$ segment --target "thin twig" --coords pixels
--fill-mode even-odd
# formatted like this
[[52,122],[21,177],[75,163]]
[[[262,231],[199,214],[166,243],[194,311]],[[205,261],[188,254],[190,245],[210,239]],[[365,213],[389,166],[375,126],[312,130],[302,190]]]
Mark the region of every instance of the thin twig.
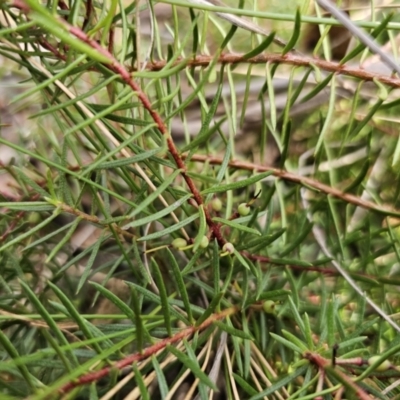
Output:
[[[328,61],[314,57],[305,56],[301,55],[297,55],[290,53],[284,55],[273,53],[265,53],[249,58],[244,58],[244,54],[233,54],[229,53],[220,56],[217,61],[218,64],[237,64],[241,63],[258,64],[265,64],[269,62],[273,64],[287,64],[295,66],[316,67],[324,71],[336,73],[336,74],[349,76],[366,81],[371,81],[376,80],[391,87],[400,88],[400,79],[396,77],[391,76],[368,71],[357,66],[343,65],[337,62]],[[183,69],[187,67],[206,67],[214,60],[214,56],[200,55],[189,59],[183,64],[184,59],[178,58],[170,67],[181,64]],[[146,65],[146,70],[158,71],[163,69],[168,61],[154,61]]]
[[[272,53],[265,53],[249,58],[244,58],[244,54],[222,54],[217,61],[217,64],[237,64],[241,63],[260,64],[265,64],[269,62],[273,64],[287,64],[297,66],[312,67],[316,67],[324,71],[336,73],[336,74],[350,76],[365,81],[371,81],[375,80],[394,88],[400,88],[400,80],[399,78],[366,70],[359,66],[351,66],[304,55],[298,53],[290,52],[284,55]],[[190,59],[186,59],[179,57],[169,67],[173,67],[181,64],[182,69],[189,67],[206,67],[214,61],[215,56],[202,55],[198,55]],[[148,63],[142,64],[139,69],[149,71],[158,71],[163,69],[166,65],[168,61],[159,60]],[[26,4],[21,0],[14,0],[12,5],[26,12],[28,11]],[[80,29],[67,25],[72,29],[71,33],[78,37],[77,29],[85,35]],[[109,52],[104,49],[106,53],[100,52],[109,58]],[[58,52],[54,52],[51,48],[47,49],[51,51],[58,57]],[[102,47],[95,42],[97,48]],[[112,65],[117,61],[113,58]],[[124,69],[123,65],[119,65]]]
[[[400,210],[384,207],[370,201],[365,200],[359,197],[342,191],[322,183],[316,180],[289,172],[284,170],[249,162],[236,160],[231,160],[228,165],[232,168],[260,172],[271,171],[273,176],[288,181],[300,184],[305,187],[312,188],[316,190],[340,199],[344,201],[366,209],[373,210],[383,214],[399,217],[400,215]],[[223,161],[222,158],[211,156],[198,154],[194,154],[190,160],[203,163],[206,162],[215,165],[221,165]],[[181,157],[185,158],[186,154]]]
[[233,306],[217,314],[213,314],[198,326],[191,326],[183,330],[171,337],[166,338],[153,345],[148,347],[141,352],[139,352],[129,355],[121,360],[116,362],[112,366],[108,366],[100,370],[87,373],[75,380],[69,382],[60,388],[58,392],[66,394],[76,387],[89,384],[95,382],[108,375],[114,370],[120,370],[132,364],[146,359],[157,353],[159,351],[169,345],[174,344],[193,335],[194,333],[202,331],[212,324],[214,322],[225,318],[236,313],[241,309],[237,306]]

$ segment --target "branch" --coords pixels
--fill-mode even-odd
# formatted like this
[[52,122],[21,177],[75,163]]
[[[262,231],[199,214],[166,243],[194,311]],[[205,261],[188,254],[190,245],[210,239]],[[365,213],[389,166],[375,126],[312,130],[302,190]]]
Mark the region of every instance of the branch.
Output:
[[60,388],[59,392],[64,394],[69,392],[76,387],[89,384],[93,382],[97,381],[111,373],[111,371],[120,370],[132,364],[133,363],[141,361],[150,357],[166,347],[167,346],[176,343],[193,335],[194,333],[202,331],[208,327],[214,322],[225,318],[238,312],[241,309],[235,305],[217,314],[213,314],[198,326],[191,326],[183,330],[171,337],[166,338],[151,346],[145,349],[140,353],[134,353],[115,363],[111,366],[108,366],[100,370],[88,373],[83,375],[79,378],[69,382]]
[[[315,67],[328,72],[332,72],[341,75],[345,75],[360,79],[364,81],[371,81],[376,80],[391,87],[396,88],[400,88],[400,79],[386,75],[363,70],[360,66],[354,67],[340,64],[340,62],[336,62],[328,61],[313,57],[297,55],[290,53],[284,55],[272,53],[266,53],[249,58],[244,58],[244,54],[224,54],[219,57],[217,63],[222,64],[237,64],[241,63],[260,64],[265,64],[268,62],[274,64],[288,64],[296,66]],[[188,60],[186,64],[182,65],[182,69],[188,67],[207,67],[213,60],[213,56],[200,55]],[[154,61],[146,65],[146,69],[156,71],[162,70],[168,61]],[[183,59],[179,57],[171,67],[182,63]]]
[[[260,64],[265,64],[268,62],[274,64],[287,64],[297,66],[311,67],[316,67],[328,72],[350,76],[365,81],[373,81],[375,80],[394,88],[400,88],[400,79],[395,77],[364,70],[361,66],[353,67],[336,62],[328,61],[314,57],[306,56],[292,52],[285,54],[265,53],[249,58],[245,58],[243,54],[222,54],[216,63],[223,64],[237,64],[241,63]],[[99,44],[88,37],[81,29],[74,27],[63,21],[72,34],[88,44],[110,59],[112,64],[107,66],[115,72],[119,73],[124,81],[129,84],[126,79],[130,80],[128,70],[117,61],[107,50],[102,48]],[[171,67],[181,64],[182,69],[189,67],[206,67],[213,61],[214,57],[205,55],[199,55],[187,60],[183,64],[184,58],[178,57]],[[166,65],[168,61],[154,61],[141,66],[146,71],[158,71],[163,69]],[[27,5],[21,0],[14,0],[12,4],[15,7],[20,9],[25,12],[29,11]],[[60,55],[48,46],[46,48],[51,51],[57,56]],[[115,68],[125,71],[123,77]],[[160,124],[163,125],[162,132],[166,129],[164,124]],[[129,71],[132,72],[137,70],[135,68]],[[147,104],[150,108],[148,111],[154,116],[150,111],[151,106]]]
[[[389,208],[363,199],[359,197],[342,191],[310,178],[302,176],[283,170],[268,166],[237,160],[231,160],[228,165],[232,168],[260,172],[271,171],[274,176],[281,179],[299,184],[305,187],[314,189],[360,207],[376,211],[383,214],[398,217],[400,217],[400,210]],[[221,165],[223,161],[222,158],[198,154],[194,154],[190,160],[204,163],[205,162],[215,165]],[[186,158],[188,154],[185,154],[181,157]]]

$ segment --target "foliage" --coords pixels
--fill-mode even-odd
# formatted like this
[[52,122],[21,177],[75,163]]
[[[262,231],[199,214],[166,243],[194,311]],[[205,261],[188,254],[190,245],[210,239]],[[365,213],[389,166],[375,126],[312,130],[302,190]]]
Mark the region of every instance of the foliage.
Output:
[[[317,4],[314,17],[307,1],[290,14],[267,12],[255,3],[226,4],[179,0],[119,2],[10,0],[1,2],[0,52],[2,59],[2,82],[13,86],[8,105],[1,110],[0,241],[0,390],[3,398],[146,399],[225,399],[398,398],[400,337],[398,287],[400,283],[399,182],[400,142],[397,134],[400,79],[392,71],[400,25],[386,8],[357,8],[351,12],[360,22],[338,22],[334,9],[328,17]],[[328,31],[344,23],[354,36],[343,61],[332,60],[334,38]],[[308,23],[319,26],[320,36],[309,56],[299,50]],[[292,29],[271,34],[268,29],[282,23]],[[391,56],[382,62],[370,50]]]

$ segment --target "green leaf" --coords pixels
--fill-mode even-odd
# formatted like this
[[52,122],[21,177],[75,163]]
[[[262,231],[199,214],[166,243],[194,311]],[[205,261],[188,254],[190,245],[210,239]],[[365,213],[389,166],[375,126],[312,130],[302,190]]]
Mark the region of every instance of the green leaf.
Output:
[[196,326],[200,326],[204,321],[214,313],[216,312],[220,302],[224,295],[224,292],[220,292],[219,294],[216,294],[212,300],[207,308],[202,315],[196,322]]
[[[251,270],[250,264],[235,248],[234,250],[234,254],[240,263],[245,269],[250,270]],[[256,274],[255,275],[256,277]]]
[[170,309],[168,301],[167,290],[165,286],[163,277],[158,265],[156,261],[152,257],[151,262],[153,268],[153,272],[154,278],[158,288],[162,311],[163,313],[165,326],[170,337],[172,336],[171,324]]
[[273,76],[271,72],[271,63],[267,61],[266,70],[266,81],[265,85],[267,86],[268,94],[270,105],[270,121],[272,129],[273,134],[274,134],[276,130],[277,120],[277,112],[276,107],[275,94],[273,82]]
[[207,225],[205,213],[203,204],[201,204],[198,209],[199,211],[199,221],[200,223],[198,232],[195,239],[193,247],[193,251],[196,252],[198,249],[203,240],[204,236],[206,235]]
[[[48,284],[55,294],[61,301],[64,306],[71,317],[78,325],[82,331],[86,338],[90,339],[94,338],[93,331],[89,328],[89,324],[80,314],[71,301],[57,286],[50,282]],[[93,343],[93,347],[99,355],[102,353],[102,349],[97,342]]]
[[105,162],[97,165],[94,169],[96,170],[107,169],[118,168],[122,167],[126,165],[131,165],[149,158],[159,153],[164,151],[164,148],[160,147],[161,148],[156,148],[136,155],[131,157]]
[[151,400],[148,390],[147,386],[144,380],[140,370],[138,369],[136,361],[132,364],[132,368],[134,372],[135,379],[137,383],[140,393],[142,399],[145,400]]
[[159,221],[163,217],[170,214],[173,211],[180,207],[188,200],[194,196],[190,193],[189,193],[173,203],[169,206],[157,212],[145,217],[139,219],[135,219],[127,224],[123,226],[123,229],[133,228],[145,225],[152,222]]
[[297,346],[303,352],[309,350],[306,344],[302,341],[296,336],[289,332],[285,330],[282,330],[282,335],[295,346]]
[[233,373],[234,378],[239,384],[246,392],[249,395],[255,396],[258,392],[258,390],[256,390],[244,379],[239,375],[235,373]]
[[214,382],[202,371],[198,363],[174,347],[170,345],[167,346],[168,351],[174,355],[183,365],[193,373],[196,378],[197,378],[203,383],[212,389],[217,391],[218,389]]
[[304,313],[303,317],[304,325],[304,329],[303,334],[306,340],[308,348],[311,351],[313,351],[315,347],[314,344],[313,338],[313,334],[309,318],[307,313]]
[[333,75],[330,81],[331,81],[330,90],[330,94],[327,114],[323,125],[320,133],[319,134],[318,140],[315,151],[316,155],[318,153],[325,139],[326,134],[331,128],[332,124],[332,120],[336,104],[336,75]]
[[178,291],[179,292],[188,315],[188,318],[191,324],[193,323],[193,319],[192,310],[190,305],[190,301],[188,293],[180,270],[177,262],[174,256],[168,248],[166,249],[169,261],[169,264],[172,270],[174,276],[174,280]]
[[305,221],[304,225],[298,230],[300,231],[299,235],[290,242],[290,244],[281,251],[280,254],[281,257],[284,257],[289,254],[295,249],[299,247],[304,240],[305,240],[312,230],[313,224],[308,221]]
[[278,301],[283,300],[290,296],[292,292],[289,290],[284,289],[280,289],[278,290],[274,290],[268,291],[261,293],[258,297],[252,296],[254,297],[249,298],[247,304],[252,304],[256,301],[271,300]]
[[[380,22],[380,25],[373,30],[369,35],[373,38],[377,38],[380,34],[386,30],[387,26],[392,18],[393,18],[393,13],[389,13],[384,20]],[[365,50],[365,44],[361,43],[360,43],[343,58],[340,62],[340,64],[344,65],[345,63],[354,58],[359,54]]]
[[[256,253],[260,250],[265,250],[269,244],[273,243],[275,241],[280,237],[286,232],[286,228],[282,228],[273,234],[269,234],[263,235],[258,238],[253,238],[248,242],[241,244],[240,243],[237,247],[238,250],[243,250],[252,248],[252,253]],[[235,220],[236,223],[239,220]]]
[[167,397],[169,390],[167,382],[165,376],[159,363],[156,357],[152,356],[151,358],[154,369],[156,373],[158,386],[160,391],[161,398],[164,399]]
[[335,318],[334,311],[335,313],[333,300],[328,301],[326,317],[327,319],[327,324],[328,340],[327,342],[330,348],[331,347],[335,344]]
[[[136,291],[140,293],[149,300],[155,304],[160,305],[162,306],[166,302],[162,302],[160,296],[155,294],[148,290],[134,283],[127,281],[124,282],[129,286],[133,287]],[[191,325],[188,319],[181,313],[177,311],[173,308],[171,304],[173,303],[171,299],[167,299],[168,313],[178,320],[182,321],[182,322],[187,325]],[[193,305],[192,308],[193,310]]]
[[[2,346],[6,351],[12,359],[18,358],[19,355],[12,343],[6,335],[0,329],[0,342]],[[25,381],[34,392],[36,390],[36,386],[34,382],[34,378],[31,375],[26,365],[19,365],[18,368],[22,376],[25,380]]]
[[51,195],[39,185],[36,183],[34,179],[30,178],[26,172],[22,169],[17,167],[13,168],[19,178],[28,186],[32,187],[36,193],[40,194],[42,198],[51,198]]
[[350,137],[353,138],[357,136],[365,126],[366,126],[381,107],[384,101],[385,100],[379,99],[376,102],[370,109],[366,115],[357,125],[350,134]]
[[136,207],[136,208],[128,217],[132,218],[142,211],[150,204],[161,194],[167,189],[181,172],[181,170],[177,169],[169,176],[158,186],[156,190],[149,194],[144,201],[140,203],[140,205]]
[[136,318],[134,313],[130,307],[128,305],[112,292],[103,286],[95,282],[89,282],[91,285],[95,287],[97,291],[101,293],[103,296],[109,300],[119,308],[123,314],[124,314],[134,323],[136,323]]
[[[49,263],[51,260],[66,243],[70,240],[72,236],[75,232],[78,227],[79,223],[82,221],[81,218],[77,218],[71,225],[69,230],[68,231],[56,245],[48,256],[45,262]],[[24,249],[26,252],[28,246]]]
[[[278,381],[274,383],[267,389],[263,391],[258,393],[258,394],[253,396],[248,400],[260,400],[273,393],[277,392],[280,388],[284,387],[290,383],[295,381],[296,378],[301,375],[304,374],[308,367],[308,365],[303,365],[295,370],[294,372],[290,374]],[[275,334],[272,335],[276,336]]]
[[214,217],[212,221],[223,223],[221,224],[226,225],[243,232],[249,233],[254,235],[261,236],[261,233],[257,230],[235,222],[234,220],[229,220],[222,218],[218,217]]
[[[217,121],[210,129],[208,124],[207,129],[206,131],[206,126],[207,120],[203,123],[202,127],[198,135],[188,144],[181,149],[181,153],[182,153],[195,150],[203,144],[207,142],[211,137],[213,135],[219,130],[222,124],[226,121],[226,117],[224,117]],[[207,123],[210,124],[211,121]],[[190,159],[190,156],[187,158]]]
[[0,202],[0,207],[2,208],[6,208],[10,210],[23,211],[32,212],[36,212],[53,211],[55,207],[55,206],[48,203],[49,202],[43,201],[32,202],[26,201],[28,202]]
[[206,189],[201,192],[202,195],[213,193],[219,193],[226,192],[230,190],[234,190],[246,187],[266,178],[271,175],[272,175],[272,171],[268,171],[263,173],[253,176],[252,177],[235,182],[223,185],[218,185],[217,187],[213,187]]
[[197,213],[183,220],[178,223],[167,228],[163,230],[158,231],[151,234],[146,235],[138,239],[138,241],[146,241],[162,237],[182,228],[192,222],[198,218],[199,218],[199,214]]
[[[366,336],[360,336],[360,337],[349,339],[350,340],[341,341],[339,347],[340,350],[345,349],[345,348],[354,346],[356,344],[364,342],[364,341],[369,338]],[[365,350],[365,349],[366,348],[362,349]],[[364,346],[363,344],[362,346]]]
[[304,332],[305,328],[304,323],[302,319],[298,310],[298,305],[295,304],[291,296],[289,296],[288,299],[291,311],[295,319],[297,324],[302,332]]
[[255,48],[249,52],[243,55],[243,59],[246,60],[250,58],[255,57],[260,54],[269,47],[270,44],[272,44],[275,37],[275,32],[273,32],[265,38],[262,43]]
[[79,293],[86,281],[92,271],[92,267],[94,263],[100,249],[100,247],[103,242],[103,233],[98,239],[94,245],[92,251],[88,260],[85,266],[84,270],[80,279],[77,286],[76,293],[77,294]]
[[181,149],[181,153],[182,152],[195,149],[199,146],[207,141],[217,130],[226,119],[226,117],[221,118],[210,130],[210,124],[214,117],[218,107],[220,100],[223,87],[223,79],[224,75],[222,69],[220,79],[215,96],[214,96],[209,110],[204,119],[200,130],[198,134],[195,139]]
[[353,190],[354,189],[359,187],[368,173],[371,165],[370,158],[368,157],[364,162],[359,173],[355,179],[344,189],[344,192],[347,193]]
[[236,329],[223,323],[224,322],[216,321],[213,324],[222,330],[228,333],[229,335],[238,337],[247,340],[254,340],[254,339],[250,334],[245,332],[242,330]]
[[313,88],[308,94],[303,97],[302,96],[301,102],[303,103],[308,101],[313,98],[320,92],[326,88],[329,83],[333,79],[334,73],[330,74],[322,81]]
[[216,239],[214,239],[213,243],[212,264],[213,277],[214,281],[214,286],[215,294],[218,295],[220,291],[220,261],[219,248],[218,243]]
[[59,215],[59,210],[57,209],[53,211],[53,212],[49,217],[33,228],[28,230],[27,231],[16,236],[14,239],[10,240],[0,247],[0,253],[18,243],[31,236],[35,233],[39,231],[46,226]]
[[301,24],[301,16],[300,11],[298,8],[296,11],[295,20],[295,24],[293,30],[293,32],[291,37],[284,48],[282,52],[283,55],[287,54],[287,53],[293,49],[297,42],[300,36]]

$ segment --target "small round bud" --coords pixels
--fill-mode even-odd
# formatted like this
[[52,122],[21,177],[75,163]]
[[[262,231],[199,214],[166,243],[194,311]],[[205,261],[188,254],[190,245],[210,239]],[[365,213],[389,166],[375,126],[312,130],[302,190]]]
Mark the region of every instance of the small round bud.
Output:
[[[391,366],[391,364],[389,360],[386,360],[381,363],[381,364],[377,366],[376,371],[387,371]],[[376,355],[378,356],[373,356],[368,359],[368,364],[371,365],[375,363],[380,357],[380,356]]]
[[238,213],[242,216],[247,216],[250,212],[250,207],[246,204],[248,203],[241,203],[238,207]]
[[270,314],[274,314],[275,312],[275,305],[276,305],[274,301],[270,300],[265,300],[262,306],[265,313]]
[[180,329],[184,329],[188,327],[187,326],[183,321],[179,320],[178,320],[176,324],[178,325],[176,326]]
[[217,212],[221,211],[222,207],[222,202],[219,198],[215,198],[211,201],[212,209]]
[[226,252],[230,254],[234,253],[234,247],[232,243],[228,242],[223,245],[223,252]]
[[187,241],[185,239],[181,238],[177,238],[173,240],[171,246],[176,249],[180,249],[187,246]]
[[41,220],[40,215],[38,212],[34,212],[30,213],[28,220],[30,224],[34,224],[34,225],[38,224]]
[[203,236],[201,241],[199,247],[204,249],[208,247],[209,243],[209,238],[208,240],[207,236]]

